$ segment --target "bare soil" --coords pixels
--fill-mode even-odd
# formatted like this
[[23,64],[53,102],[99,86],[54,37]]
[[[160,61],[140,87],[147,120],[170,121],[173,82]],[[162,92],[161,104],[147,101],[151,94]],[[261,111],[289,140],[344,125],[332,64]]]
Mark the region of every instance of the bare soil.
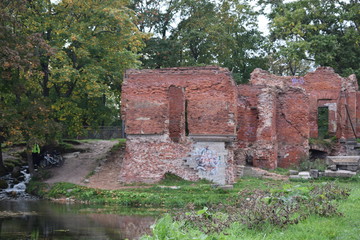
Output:
[[[117,150],[109,151],[119,142],[116,140],[88,140],[76,145],[76,150],[75,152],[63,154],[65,161],[62,167],[55,167],[48,170],[51,177],[43,182],[47,183],[51,185],[58,182],[67,182],[90,187],[95,188],[113,190],[118,189],[129,188],[118,181],[122,161],[125,150],[125,145],[121,145]],[[254,168],[256,175],[277,180],[287,180],[288,177],[269,172],[262,169]],[[16,153],[23,151],[23,148],[16,147],[3,154],[5,159],[12,159]],[[142,188],[148,186],[131,186],[131,188]]]
[[123,157],[124,147],[123,147],[112,153],[110,151],[114,145],[118,143],[118,141],[102,140],[96,140],[90,141],[83,142],[75,148],[81,151],[64,154],[63,156],[65,160],[64,165],[60,167],[50,168],[51,177],[43,182],[50,184],[52,184],[59,182],[67,182],[90,187],[94,188],[109,189],[118,189],[123,186],[118,181],[118,175],[120,171],[120,165]]

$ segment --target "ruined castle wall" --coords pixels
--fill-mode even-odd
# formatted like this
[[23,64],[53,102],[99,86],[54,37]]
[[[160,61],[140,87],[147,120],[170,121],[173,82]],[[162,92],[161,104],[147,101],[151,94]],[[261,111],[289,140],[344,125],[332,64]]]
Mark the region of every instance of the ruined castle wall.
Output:
[[277,123],[276,121],[278,148],[278,167],[286,168],[297,165],[301,159],[308,157],[309,147],[308,138],[309,140],[309,100],[307,94],[303,89],[290,87],[283,90],[278,94]]
[[276,89],[272,87],[264,87],[258,97],[258,123],[256,135],[256,141],[253,146],[254,151],[253,162],[253,166],[262,168],[273,169],[277,167],[277,153],[278,149],[277,134],[276,124],[277,118],[277,96]]
[[256,135],[258,123],[258,96],[261,92],[262,86],[240,85],[238,86],[237,113],[238,111],[237,125],[237,135],[239,147],[247,147],[256,141]]
[[126,124],[127,141],[125,154],[119,179],[124,182],[155,182],[160,180],[167,171],[189,180],[195,180],[201,178],[205,178],[221,184],[233,181],[233,150],[230,143],[234,140],[237,114],[236,107],[236,86],[227,70],[216,67],[199,67],[195,68],[180,68],[149,70],[127,70],[123,86],[122,103],[122,116]]
[[358,103],[360,98],[356,77],[342,78],[330,68],[319,68],[315,71],[304,76],[277,76],[260,69],[255,69],[251,76],[250,84],[237,86],[234,83],[228,70],[217,67],[193,67],[150,70],[130,70],[126,72],[123,86],[122,101],[122,116],[125,121],[127,137],[126,151],[119,180],[126,182],[155,182],[160,180],[167,171],[189,180],[208,179],[220,184],[233,183],[237,170],[236,166],[248,164],[263,168],[288,167],[298,164],[300,160],[308,155],[309,147],[308,138],[318,138],[318,116],[319,108],[328,110],[328,133],[339,138],[353,138],[360,133],[360,107]]

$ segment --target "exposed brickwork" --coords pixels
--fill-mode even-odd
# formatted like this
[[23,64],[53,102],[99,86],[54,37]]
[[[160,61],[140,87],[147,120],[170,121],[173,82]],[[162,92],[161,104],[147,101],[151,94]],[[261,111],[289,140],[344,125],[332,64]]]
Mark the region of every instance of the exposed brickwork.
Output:
[[301,159],[308,156],[309,149],[309,145],[308,141],[309,137],[309,100],[307,95],[303,89],[290,87],[290,88],[285,89],[278,96],[277,119],[276,123],[278,147],[278,167],[286,168],[297,165]]
[[131,135],[127,137],[126,150],[125,156],[123,160],[122,169],[120,176],[120,180],[124,182],[139,182],[152,183],[161,180],[165,173],[170,172],[188,180],[198,180],[199,178],[194,170],[184,165],[184,160],[191,151],[191,144],[190,142],[178,144],[171,141],[166,137],[161,135],[145,136],[137,136]]
[[[236,110],[236,86],[227,70],[217,67],[198,67],[196,68],[180,68],[149,70],[131,70],[127,71],[123,86],[122,105],[122,115],[126,123],[126,131],[128,139],[121,175],[121,180],[126,182],[135,181],[151,182],[160,180],[166,172],[170,172],[190,180],[205,178],[221,184],[234,182],[233,174],[225,174],[233,171],[233,148],[225,148],[225,143],[229,142],[229,136],[235,136],[237,111]],[[222,147],[213,143],[213,141],[222,142]],[[203,140],[193,140],[201,135]]]
[[189,180],[206,178],[220,184],[232,183],[241,170],[240,166],[248,164],[263,168],[290,167],[309,155],[309,137],[318,137],[318,107],[328,108],[328,134],[342,138],[354,138],[360,130],[360,97],[356,77],[342,78],[330,68],[319,68],[315,71],[304,76],[277,76],[260,69],[253,70],[249,85],[235,85],[228,70],[217,67],[193,67],[150,70],[127,70],[123,86],[122,103],[122,116],[126,123],[126,130],[128,137],[125,156],[119,180],[126,182],[154,182],[160,180],[167,171]]

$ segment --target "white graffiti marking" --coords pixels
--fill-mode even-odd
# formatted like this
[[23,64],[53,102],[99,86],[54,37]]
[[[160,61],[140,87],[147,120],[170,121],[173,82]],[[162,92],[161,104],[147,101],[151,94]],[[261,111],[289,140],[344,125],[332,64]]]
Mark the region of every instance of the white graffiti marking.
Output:
[[220,156],[215,152],[211,150],[210,150],[208,146],[204,147],[206,148],[196,150],[196,154],[195,159],[197,163],[197,169],[204,172],[211,174],[209,175],[213,175],[217,174],[218,167],[220,163]]

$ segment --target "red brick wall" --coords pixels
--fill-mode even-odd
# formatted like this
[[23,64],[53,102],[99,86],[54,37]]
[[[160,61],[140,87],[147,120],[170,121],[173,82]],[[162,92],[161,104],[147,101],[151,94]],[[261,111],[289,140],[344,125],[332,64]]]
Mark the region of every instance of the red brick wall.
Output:
[[278,96],[277,120],[276,124],[277,130],[278,152],[278,167],[287,168],[291,166],[296,166],[302,158],[307,158],[309,149],[308,145],[309,133],[309,100],[305,90],[298,88],[285,88]]
[[128,70],[123,84],[122,105],[122,116],[126,121],[126,130],[127,134],[161,134],[168,133],[169,107],[168,91],[170,86],[180,87],[184,89],[184,95],[187,102],[187,115],[189,134],[210,134],[231,135],[235,135],[236,109],[236,88],[229,72],[225,69],[214,67],[203,67],[201,68],[183,68],[148,70]]
[[[120,174],[120,180],[126,182],[152,182],[159,181],[167,171],[189,180],[195,180],[200,178],[193,158],[196,142],[191,138],[195,135],[213,136],[211,135],[222,136],[235,135],[237,114],[236,107],[236,86],[232,79],[228,70],[217,67],[190,67],[188,68],[179,68],[148,70],[128,70],[124,79],[122,99],[122,116],[126,123],[126,132],[128,137],[126,147],[126,153],[122,165],[122,170]],[[220,181],[233,182],[233,151],[232,147],[227,147],[223,155],[227,156],[223,165],[228,175],[220,174],[215,178]],[[185,136],[187,132],[190,136]]]

